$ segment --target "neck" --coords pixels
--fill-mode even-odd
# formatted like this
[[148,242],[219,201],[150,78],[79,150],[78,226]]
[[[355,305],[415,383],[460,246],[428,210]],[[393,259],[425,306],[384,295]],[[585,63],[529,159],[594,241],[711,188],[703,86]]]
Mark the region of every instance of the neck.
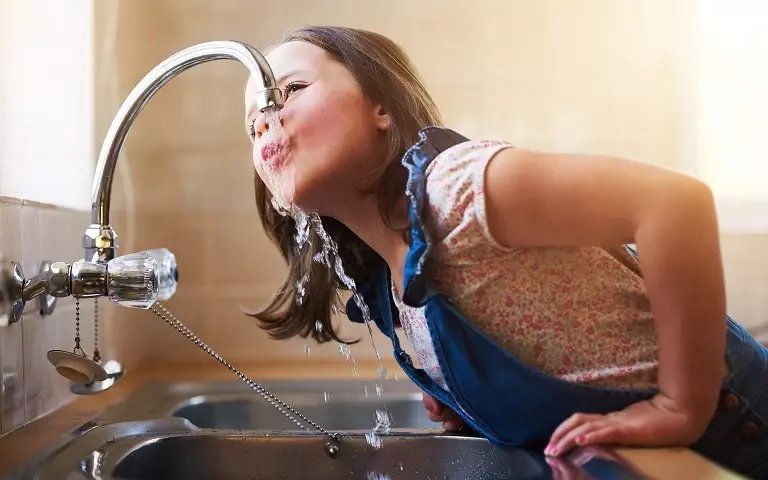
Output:
[[[341,215],[334,216],[351,230],[364,242],[381,256],[390,268],[392,278],[399,289],[402,282],[405,259],[409,246],[403,238],[401,233],[390,228],[385,224],[379,211],[375,196],[368,195],[353,203],[355,207],[346,211]],[[395,225],[407,225],[407,201],[404,197],[394,222]]]

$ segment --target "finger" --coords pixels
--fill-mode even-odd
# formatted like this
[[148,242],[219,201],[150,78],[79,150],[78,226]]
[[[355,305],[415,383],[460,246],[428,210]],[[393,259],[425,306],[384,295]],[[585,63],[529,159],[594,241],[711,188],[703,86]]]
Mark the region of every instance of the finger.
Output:
[[604,444],[614,444],[621,443],[625,436],[625,430],[623,426],[612,422],[599,428],[582,434],[576,437],[576,443],[581,446]]
[[462,427],[464,423],[462,419],[456,418],[443,422],[443,428],[448,431],[453,432],[459,431]]
[[453,410],[447,408],[443,408],[439,414],[435,414],[431,413],[428,414],[429,419],[434,422],[444,422],[449,421],[455,419],[461,419]]
[[441,403],[427,393],[422,392],[423,400],[423,404],[426,409],[433,414],[437,414],[438,415],[442,412],[443,408]]
[[550,439],[549,446],[557,445],[567,433],[578,427],[586,422],[603,417],[600,415],[594,415],[579,413],[573,415],[563,422],[553,433]]
[[562,436],[557,443],[551,443],[545,452],[548,455],[557,457],[565,454],[577,446],[576,438],[581,438],[590,433],[605,428],[607,420],[603,418],[597,418],[585,422],[572,429]]
[[430,421],[434,422],[441,423],[447,420],[444,414],[440,414],[436,415],[437,414],[428,413],[428,417]]

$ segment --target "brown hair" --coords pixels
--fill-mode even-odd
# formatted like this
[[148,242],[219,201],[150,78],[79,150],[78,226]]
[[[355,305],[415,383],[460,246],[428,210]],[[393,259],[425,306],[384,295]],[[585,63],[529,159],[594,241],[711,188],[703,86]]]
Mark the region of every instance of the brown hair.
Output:
[[[311,26],[296,29],[286,35],[282,42],[305,41],[323,49],[335,60],[346,66],[358,83],[367,99],[380,103],[392,119],[387,134],[387,158],[378,170],[372,173],[376,180],[366,193],[376,195],[382,220],[392,229],[396,207],[404,195],[408,172],[400,161],[406,150],[418,140],[418,131],[423,127],[443,124],[439,112],[401,47],[382,35],[352,28],[328,26]],[[270,193],[258,175],[254,173],[255,195],[261,221],[266,233],[277,246],[289,267],[287,278],[266,309],[251,314],[273,339],[312,336],[319,344],[332,340],[343,342],[333,328],[331,316],[334,307],[342,311],[344,306],[339,292],[346,289],[333,270],[312,259],[321,249],[320,239],[312,229],[308,244],[298,253],[295,245],[296,223],[290,216],[281,216],[272,206]],[[323,226],[339,247],[339,255],[346,272],[358,285],[373,276],[384,260],[342,223],[330,217],[322,217]],[[308,273],[305,302],[296,303],[297,284]],[[315,329],[316,320],[322,324],[322,330]]]

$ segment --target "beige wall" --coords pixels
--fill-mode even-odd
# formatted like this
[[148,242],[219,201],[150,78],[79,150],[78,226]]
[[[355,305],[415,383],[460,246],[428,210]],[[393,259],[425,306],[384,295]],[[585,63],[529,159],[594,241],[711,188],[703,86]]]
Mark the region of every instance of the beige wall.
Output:
[[[689,155],[685,140],[689,126],[680,106],[686,90],[686,58],[682,53],[689,30],[689,2],[658,0],[642,2],[587,0],[506,1],[364,2],[341,0],[330,2],[276,2],[184,0],[134,0],[118,4],[98,1],[97,70],[100,74],[97,117],[98,138],[102,137],[112,115],[135,83],[165,57],[194,43],[216,39],[238,39],[262,49],[293,25],[331,23],[372,29],[390,36],[408,51],[450,125],[472,137],[502,138],[527,147],[555,150],[577,150],[620,155],[677,168],[685,165]],[[114,225],[121,236],[122,253],[165,245],[176,253],[181,269],[180,288],[168,307],[225,357],[236,362],[303,355],[303,341],[271,342],[238,308],[262,306],[279,283],[285,268],[260,228],[253,200],[249,146],[242,124],[242,92],[246,71],[234,62],[213,62],[187,71],[164,88],[145,109],[128,138],[115,185]],[[111,309],[115,317],[107,326],[111,353],[128,363],[164,359],[202,361],[205,355],[149,312]],[[768,318],[768,301],[759,295],[758,287],[768,281],[768,244],[764,235],[724,237],[730,309],[743,323],[754,327]],[[352,349],[359,358],[372,358],[369,341]],[[312,349],[312,355],[338,356],[335,345]],[[343,331],[365,339],[364,328],[346,325]],[[377,334],[377,345],[388,355],[391,347]]]

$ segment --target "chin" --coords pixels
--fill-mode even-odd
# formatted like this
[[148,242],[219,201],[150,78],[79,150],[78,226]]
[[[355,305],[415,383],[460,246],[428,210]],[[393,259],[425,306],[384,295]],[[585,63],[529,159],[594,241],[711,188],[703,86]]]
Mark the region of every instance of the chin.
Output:
[[300,210],[307,212],[315,212],[321,215],[327,215],[334,210],[334,204],[338,202],[338,196],[334,189],[325,183],[317,181],[307,182],[301,181],[306,179],[297,178],[294,184],[294,190],[292,200],[293,205]]

